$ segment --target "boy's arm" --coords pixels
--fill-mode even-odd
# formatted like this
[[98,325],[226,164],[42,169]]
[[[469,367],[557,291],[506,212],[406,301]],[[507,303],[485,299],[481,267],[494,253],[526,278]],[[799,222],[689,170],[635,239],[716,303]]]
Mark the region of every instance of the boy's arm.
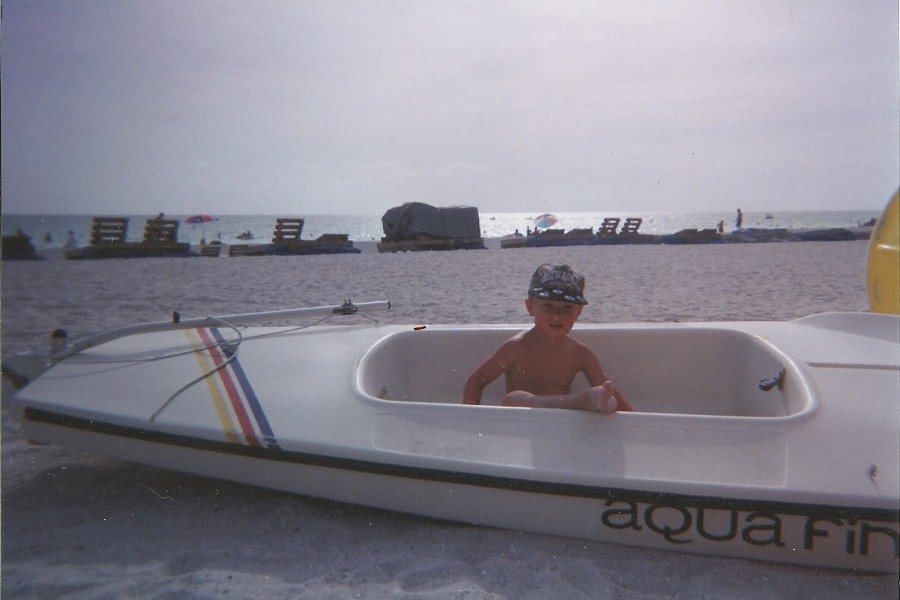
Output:
[[476,405],[481,403],[483,390],[491,383],[506,372],[510,364],[510,350],[509,345],[505,343],[488,359],[475,369],[468,379],[465,385],[463,403]]
[[[594,353],[585,347],[588,354],[586,364],[583,371],[591,387],[596,387],[601,385],[610,380],[603,371],[599,362]],[[613,383],[614,389],[613,395],[616,399],[619,411],[634,411],[634,409],[628,402],[618,389],[617,389]]]

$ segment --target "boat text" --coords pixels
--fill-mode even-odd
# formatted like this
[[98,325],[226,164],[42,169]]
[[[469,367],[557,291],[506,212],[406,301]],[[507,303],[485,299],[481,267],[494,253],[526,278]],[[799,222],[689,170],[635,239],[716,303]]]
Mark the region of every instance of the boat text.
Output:
[[703,540],[714,542],[731,542],[737,540],[753,546],[773,546],[779,548],[789,546],[792,550],[817,551],[823,546],[833,547],[836,543],[848,554],[863,556],[892,550],[895,558],[900,557],[900,546],[896,525],[888,523],[874,523],[863,519],[826,517],[815,515],[782,515],[771,512],[756,512],[717,508],[682,506],[671,504],[644,504],[621,500],[607,500],[600,520],[606,528],[618,530],[649,531],[671,544],[681,545]]

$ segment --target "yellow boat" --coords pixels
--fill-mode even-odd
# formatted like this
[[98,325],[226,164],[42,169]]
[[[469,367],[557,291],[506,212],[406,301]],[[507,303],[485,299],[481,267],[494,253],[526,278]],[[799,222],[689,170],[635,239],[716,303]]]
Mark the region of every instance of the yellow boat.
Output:
[[900,314],[900,189],[889,202],[880,216],[873,230],[870,240],[868,254],[867,288],[871,311],[881,313]]

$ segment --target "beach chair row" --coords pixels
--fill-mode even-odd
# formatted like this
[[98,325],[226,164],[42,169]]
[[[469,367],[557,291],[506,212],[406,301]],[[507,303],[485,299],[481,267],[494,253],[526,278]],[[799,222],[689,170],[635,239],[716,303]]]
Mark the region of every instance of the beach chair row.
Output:
[[[94,217],[91,229],[90,245],[97,246],[108,244],[122,244],[126,242],[129,219],[121,217]],[[157,218],[147,220],[145,227],[143,239],[143,243],[176,243],[179,224],[177,220]]]
[[[127,242],[129,219],[125,217],[93,217],[89,247],[66,250],[66,258],[82,258],[133,257],[152,256],[198,256],[197,252],[192,254],[189,243],[177,242],[179,221],[160,217],[146,220],[143,242]],[[271,244],[241,244],[228,246],[228,256],[256,256],[276,254],[351,253],[358,253],[359,249],[353,247],[348,234],[327,233],[314,240],[301,240],[304,223],[303,218],[277,218]],[[224,246],[217,241],[210,244],[202,243],[199,249],[199,257],[219,257]]]
[[129,219],[124,217],[93,217],[89,245],[83,248],[66,248],[65,255],[67,259],[168,256],[190,256],[190,244],[177,242],[178,221],[159,217],[147,220],[142,242],[127,242]]
[[642,218],[636,218],[630,217],[625,219],[620,231],[617,232],[621,219],[617,217],[607,217],[602,222],[597,232],[597,235],[622,235],[637,234],[642,222]]

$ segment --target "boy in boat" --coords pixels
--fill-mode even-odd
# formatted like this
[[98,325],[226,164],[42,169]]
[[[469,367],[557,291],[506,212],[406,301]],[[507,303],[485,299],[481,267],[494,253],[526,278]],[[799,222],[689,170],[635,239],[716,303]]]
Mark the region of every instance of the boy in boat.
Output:
[[[513,337],[502,344],[497,351],[474,371],[465,384],[464,404],[480,404],[483,390],[501,375],[505,376],[507,394],[503,399],[503,405],[542,408],[565,408],[604,412],[629,411],[633,409],[604,373],[597,358],[587,346],[568,335],[587,303],[583,295],[585,278],[567,265],[555,265],[543,264],[536,270],[531,280],[525,304],[527,311],[534,319],[534,327]],[[579,372],[583,372],[592,388],[576,393],[571,393],[572,382]]]

